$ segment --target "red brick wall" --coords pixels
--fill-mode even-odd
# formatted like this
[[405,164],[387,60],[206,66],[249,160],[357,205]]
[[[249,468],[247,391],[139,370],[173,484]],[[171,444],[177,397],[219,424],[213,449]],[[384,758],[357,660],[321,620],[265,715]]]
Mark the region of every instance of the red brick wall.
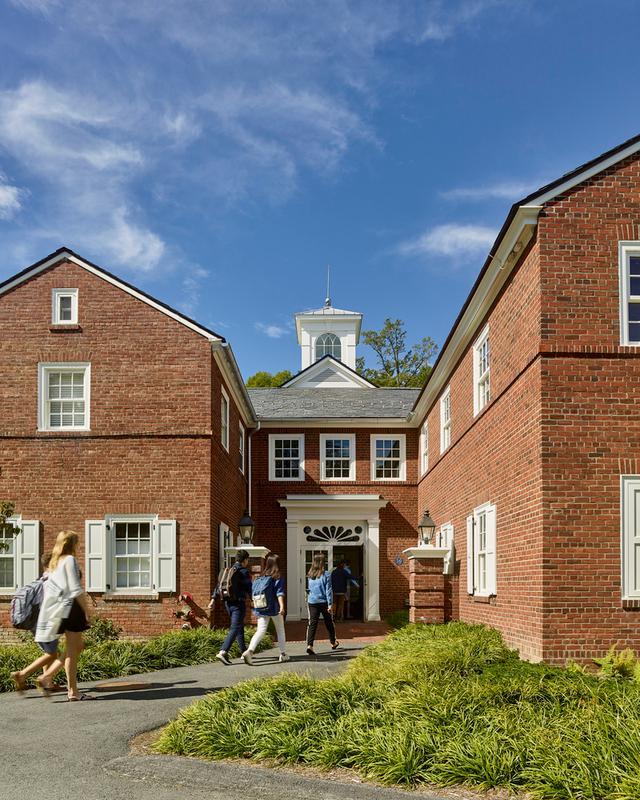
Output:
[[636,347],[620,347],[618,241],[640,239],[640,161],[634,156],[548,205],[540,222],[543,315],[542,320],[543,380],[543,473],[545,500],[544,593],[544,657],[549,660],[586,659],[603,654],[615,641],[640,651],[640,610],[623,608],[621,589],[620,474],[640,474],[640,428],[637,407],[640,385],[640,353]]
[[[286,510],[276,502],[289,494],[380,494],[390,502],[380,513],[380,592],[381,614],[385,614],[405,607],[409,594],[409,565],[401,551],[416,544],[418,515],[416,503],[417,451],[417,431],[409,429],[400,430],[292,428],[263,428],[253,436],[253,481],[254,501],[252,514],[257,523],[256,542],[278,553],[286,569]],[[273,482],[268,481],[268,436],[275,433],[305,434],[305,481]],[[320,433],[352,433],[356,434],[356,482],[320,482]],[[407,480],[403,482],[371,482],[370,477],[370,437],[372,433],[381,434],[406,433]],[[404,558],[401,566],[394,564],[397,557]]]
[[[473,367],[471,346],[451,375],[452,444],[440,455],[440,415],[438,398],[428,413],[430,449],[429,470],[419,484],[419,508],[428,508],[436,524],[453,523],[456,553],[456,575],[448,581],[452,595],[447,601],[451,616],[472,622],[484,622],[500,629],[510,645],[518,648],[525,658],[542,658],[542,505],[540,403],[540,367],[537,358],[539,335],[539,270],[538,245],[533,242],[486,319],[478,322],[478,334],[488,321],[491,352],[491,402],[477,417],[473,417]],[[488,502],[495,503],[497,522],[497,596],[488,603],[468,596],[466,580],[466,517],[477,507]]]
[[[211,487],[212,461],[223,467],[210,433],[220,419],[211,411],[220,387],[218,373],[212,390],[211,348],[207,340],[171,318],[72,263],[62,263],[0,296],[0,332],[4,371],[0,385],[1,497],[11,500],[24,518],[41,520],[41,549],[49,552],[58,530],[71,527],[81,533],[80,564],[84,562],[84,521],[115,513],[151,513],[178,521],[178,590],[192,591],[198,600],[207,602],[211,588],[212,540],[218,540]],[[91,361],[91,431],[74,433],[37,433],[37,365],[40,361]],[[164,596],[158,599],[99,600],[99,612],[114,619],[129,633],[156,633],[174,626],[170,614],[176,598]],[[79,330],[51,331],[51,288],[79,288]],[[7,599],[0,602],[0,620],[6,621]]]

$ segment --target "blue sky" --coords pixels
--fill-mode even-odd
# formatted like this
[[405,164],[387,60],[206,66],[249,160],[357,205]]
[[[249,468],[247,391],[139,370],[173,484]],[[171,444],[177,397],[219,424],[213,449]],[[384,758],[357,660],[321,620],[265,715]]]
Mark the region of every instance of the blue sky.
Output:
[[507,0],[269,2],[137,0],[0,0],[0,280],[64,244],[213,328],[230,340],[244,374],[300,366],[291,313],[323,304],[326,266],[331,263],[333,304],[365,313],[364,327],[379,327],[387,315],[405,320],[411,341],[429,335],[442,344],[512,202],[536,187],[639,132],[637,34],[640,10],[635,0],[540,2]]

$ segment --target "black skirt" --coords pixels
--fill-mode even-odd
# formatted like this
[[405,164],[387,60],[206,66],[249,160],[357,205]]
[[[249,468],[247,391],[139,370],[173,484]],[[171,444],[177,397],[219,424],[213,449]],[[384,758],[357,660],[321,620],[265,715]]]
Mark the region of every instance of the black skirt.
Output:
[[63,620],[59,629],[59,635],[65,633],[66,631],[79,633],[87,630],[90,626],[86,619],[85,613],[82,607],[78,601],[74,599],[69,616]]

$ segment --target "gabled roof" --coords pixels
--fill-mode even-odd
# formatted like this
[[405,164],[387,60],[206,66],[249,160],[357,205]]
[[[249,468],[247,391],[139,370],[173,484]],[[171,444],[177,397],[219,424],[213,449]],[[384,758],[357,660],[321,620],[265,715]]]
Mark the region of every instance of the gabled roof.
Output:
[[[339,361],[329,354],[327,354],[295,375],[279,388],[291,388],[298,385],[313,382],[315,377],[321,385],[321,378],[326,371],[335,374],[337,381],[344,384],[343,388],[376,388],[373,384],[347,365]],[[325,380],[330,377],[325,375]]]
[[360,390],[335,388],[327,388],[320,390],[309,388],[281,388],[249,389],[249,395],[259,420],[299,421],[331,419],[336,420],[380,420],[385,419],[406,422],[414,402],[420,390],[413,388],[365,388]]
[[62,247],[11,277],[0,283],[0,295],[10,290],[38,274],[64,261],[69,261],[119,288],[166,315],[170,317],[211,341],[217,340],[221,342],[226,342],[223,337],[147,293],[78,255],[69,248]]
[[338,315],[362,317],[362,314],[359,312],[335,308],[331,305],[326,305],[317,309],[312,309],[296,313],[295,316],[325,316]]
[[[514,250],[519,241],[520,247],[530,239],[543,205],[640,151],[640,133],[545,185],[513,204],[476,280],[451,329],[425,384],[416,400],[414,409],[422,414],[432,405],[462,348],[467,345],[482,317],[489,307],[498,290],[498,284],[503,285],[523,249]],[[465,335],[459,333],[464,327]]]

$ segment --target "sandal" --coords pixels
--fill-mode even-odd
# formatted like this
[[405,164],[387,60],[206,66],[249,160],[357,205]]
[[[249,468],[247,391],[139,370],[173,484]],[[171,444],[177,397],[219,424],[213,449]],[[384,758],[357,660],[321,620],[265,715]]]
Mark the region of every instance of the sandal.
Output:
[[77,696],[68,696],[67,700],[68,702],[87,701],[92,701],[96,699],[88,694],[83,693]]
[[41,678],[36,678],[35,683],[37,689],[45,699],[50,699],[51,695],[51,686],[43,683]]
[[21,676],[19,671],[10,672],[10,676],[14,682],[16,688],[16,692],[20,695],[24,693],[26,686],[26,682]]

